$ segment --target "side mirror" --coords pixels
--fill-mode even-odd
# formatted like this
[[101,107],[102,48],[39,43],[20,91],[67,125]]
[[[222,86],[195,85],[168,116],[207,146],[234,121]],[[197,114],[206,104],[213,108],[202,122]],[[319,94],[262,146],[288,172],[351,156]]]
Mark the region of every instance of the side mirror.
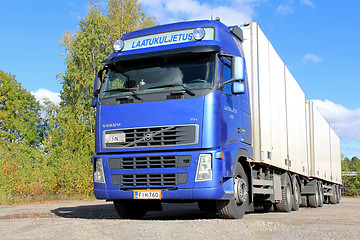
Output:
[[98,99],[99,98],[95,97],[93,99],[92,98],[91,107],[95,108],[97,105]]
[[244,92],[246,91],[244,82],[233,82],[232,85],[232,93],[235,95],[242,94],[246,93]]
[[99,95],[102,83],[102,77],[104,69],[105,68],[102,68],[95,77],[94,84],[94,89],[93,93],[94,97],[92,100],[91,106],[95,108],[97,105],[98,99],[98,95]]
[[99,92],[100,94],[101,82],[102,84],[101,79],[102,71],[101,71],[95,76],[94,85],[94,90],[93,94],[94,96],[98,96]]
[[237,56],[235,56],[234,58],[233,56],[232,68],[233,70],[232,75],[232,79],[240,81],[245,80],[245,59],[241,57]]

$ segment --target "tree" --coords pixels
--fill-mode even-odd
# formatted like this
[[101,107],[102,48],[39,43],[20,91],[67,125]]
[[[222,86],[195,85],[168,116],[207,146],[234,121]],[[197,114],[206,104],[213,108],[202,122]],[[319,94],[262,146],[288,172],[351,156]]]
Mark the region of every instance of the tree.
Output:
[[41,147],[42,140],[45,133],[44,123],[40,115],[40,105],[35,98],[30,92],[22,88],[13,75],[0,70],[0,154],[1,158],[0,163],[0,203],[14,203],[18,197],[26,197],[42,191],[46,184],[46,180],[49,175],[42,169],[45,169]]
[[78,30],[74,33],[66,32],[61,42],[65,50],[65,59],[66,69],[64,73],[59,75],[62,83],[61,100],[60,107],[47,102],[47,114],[50,131],[44,143],[45,150],[48,154],[47,161],[52,168],[57,180],[56,187],[57,191],[69,193],[90,193],[92,184],[92,168],[90,164],[90,158],[94,153],[94,141],[95,113],[91,106],[91,102],[93,91],[94,77],[102,65],[102,60],[106,59],[112,52],[112,42],[121,37],[123,33],[155,25],[154,20],[145,16],[137,0],[107,0],[107,9],[102,10],[97,2],[90,1],[90,7],[87,16],[80,22]]
[[110,37],[111,42],[121,38],[124,33],[128,33],[135,30],[146,28],[154,26],[156,22],[155,18],[151,17],[147,17],[143,11],[141,5],[137,3],[137,0],[108,0],[107,3],[108,12],[107,16],[109,28],[110,31],[108,33]]
[[34,147],[39,147],[43,137],[43,124],[40,115],[40,106],[33,95],[28,91],[22,88],[20,84],[16,81],[15,76],[0,70],[0,140],[3,146],[14,143],[20,143]]
[[357,172],[357,174],[353,176],[350,176],[344,175],[342,180],[345,190],[345,194],[348,195],[352,196],[356,196],[360,195],[360,159],[356,157],[353,157],[350,161],[350,159],[346,157],[342,162],[342,171],[345,172]]

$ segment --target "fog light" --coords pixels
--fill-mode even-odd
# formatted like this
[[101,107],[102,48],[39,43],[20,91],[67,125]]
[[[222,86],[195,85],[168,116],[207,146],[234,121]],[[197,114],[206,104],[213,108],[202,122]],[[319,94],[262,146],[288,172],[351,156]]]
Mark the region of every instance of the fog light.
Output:
[[211,180],[212,178],[212,155],[210,154],[200,154],[199,157],[195,181],[202,181]]
[[95,158],[94,161],[94,182],[101,183],[105,183],[105,179],[102,160],[101,158]]

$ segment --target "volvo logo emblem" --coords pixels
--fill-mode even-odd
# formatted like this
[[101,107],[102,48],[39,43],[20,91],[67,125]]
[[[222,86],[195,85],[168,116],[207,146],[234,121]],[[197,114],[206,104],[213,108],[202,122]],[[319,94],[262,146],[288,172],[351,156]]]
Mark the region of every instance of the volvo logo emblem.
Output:
[[145,134],[145,136],[144,136],[146,141],[151,141],[153,136],[151,133],[147,133],[149,134]]

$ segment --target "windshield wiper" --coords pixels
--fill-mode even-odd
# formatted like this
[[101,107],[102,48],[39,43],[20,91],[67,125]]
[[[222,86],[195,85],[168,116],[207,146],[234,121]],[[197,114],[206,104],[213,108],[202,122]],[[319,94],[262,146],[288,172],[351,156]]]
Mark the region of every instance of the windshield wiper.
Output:
[[184,86],[184,84],[166,84],[164,85],[160,85],[148,88],[149,89],[163,88],[170,87],[175,87],[177,86],[182,87],[183,90],[185,90],[185,92],[191,96],[195,96],[195,93],[191,91],[191,90]]
[[120,88],[116,89],[111,89],[103,91],[105,92],[131,92],[133,97],[138,100],[142,100],[142,99],[135,91],[135,90],[128,88]]

